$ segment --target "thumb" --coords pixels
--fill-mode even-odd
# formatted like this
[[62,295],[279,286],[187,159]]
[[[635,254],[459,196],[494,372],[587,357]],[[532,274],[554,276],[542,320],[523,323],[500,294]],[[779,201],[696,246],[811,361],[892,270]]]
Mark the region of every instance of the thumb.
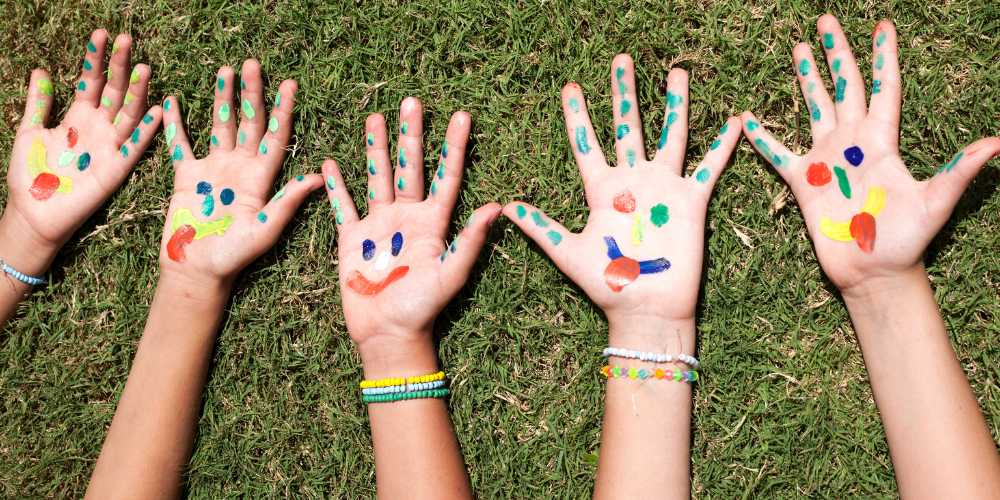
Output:
[[967,146],[946,162],[930,180],[925,195],[925,203],[929,208],[930,213],[946,218],[950,215],[962,194],[988,160],[1000,153],[1000,139],[993,137],[978,140]]
[[317,174],[307,174],[297,176],[288,182],[261,210],[256,216],[257,222],[253,237],[257,245],[263,244],[267,248],[274,244],[301,204],[309,193],[323,186],[324,182],[322,177]]
[[568,248],[576,235],[567,230],[560,224],[550,219],[535,207],[519,202],[511,202],[504,207],[503,214],[515,223],[545,251],[557,266],[565,272],[567,272],[565,265],[568,261]]
[[485,241],[491,226],[498,218],[502,207],[496,203],[490,203],[474,211],[465,223],[465,227],[446,248],[440,259],[443,267],[442,273],[451,283],[464,283],[467,279],[473,265]]

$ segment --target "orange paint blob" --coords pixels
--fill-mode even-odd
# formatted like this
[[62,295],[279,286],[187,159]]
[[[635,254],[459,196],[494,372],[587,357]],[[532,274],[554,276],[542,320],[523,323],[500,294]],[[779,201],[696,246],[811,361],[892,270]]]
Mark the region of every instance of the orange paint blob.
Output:
[[408,272],[408,266],[401,266],[393,269],[386,278],[379,282],[373,282],[365,277],[362,273],[356,270],[349,273],[347,280],[347,285],[356,293],[363,296],[374,296],[380,293],[387,287],[394,282],[404,277]]
[[611,289],[616,292],[620,292],[626,286],[634,281],[640,275],[640,267],[638,261],[625,257],[620,257],[611,261],[604,271],[606,282]]
[[629,190],[626,189],[621,191],[616,194],[613,200],[613,205],[616,210],[622,213],[630,213],[634,211],[636,206],[635,199]]
[[869,254],[873,253],[876,236],[876,222],[874,217],[870,214],[866,212],[862,212],[852,217],[850,224],[850,233],[862,250]]
[[823,161],[809,165],[806,175],[807,181],[814,186],[822,186],[828,183],[832,180],[832,175],[827,165]]
[[196,234],[196,230],[190,225],[182,225],[172,234],[167,244],[167,249],[168,257],[172,260],[182,263],[186,261],[186,256],[183,248],[192,242]]
[[52,173],[46,173],[42,172],[37,176],[29,190],[30,194],[38,201],[44,201],[51,197],[55,191],[60,187],[60,180],[58,176]]
[[72,148],[76,146],[79,136],[78,131],[75,127],[70,127],[67,135],[67,139],[69,147]]

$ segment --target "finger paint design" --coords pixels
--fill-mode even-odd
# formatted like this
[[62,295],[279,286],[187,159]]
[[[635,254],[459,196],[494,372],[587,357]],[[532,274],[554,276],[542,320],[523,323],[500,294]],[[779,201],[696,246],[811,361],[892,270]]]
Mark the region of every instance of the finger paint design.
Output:
[[852,191],[850,186],[849,181],[844,170],[838,166],[834,166],[834,172],[837,178],[840,189],[846,198],[850,199]]
[[35,83],[41,95],[49,96],[53,96],[53,86],[50,78],[41,78]]
[[227,206],[231,204],[234,200],[235,196],[234,197],[234,193],[231,189],[225,188],[227,189],[223,189],[219,196],[219,198],[223,205]]
[[373,158],[368,158],[368,171],[370,175],[376,175],[376,173],[375,162]]
[[405,178],[401,177],[400,177],[397,182],[397,186],[400,191],[401,191],[405,190],[406,182]]
[[438,182],[433,180],[430,190],[431,195],[436,195],[438,190]]
[[535,224],[540,227],[548,227],[550,223],[543,219],[541,214],[537,211],[531,213],[532,217]]
[[94,41],[88,41],[88,51],[92,52],[96,52],[96,48],[93,42]]
[[817,186],[822,186],[828,184],[832,179],[831,173],[827,165],[823,162],[809,164],[806,174],[807,181],[810,185]]
[[550,241],[553,245],[557,245],[562,242],[562,237],[559,233],[554,230],[549,230],[546,234]]
[[808,98],[808,103],[811,117],[813,121],[819,121],[821,118],[821,112],[817,104],[812,97]]
[[373,188],[369,188],[368,193],[369,200],[374,200],[375,194],[375,189]]
[[376,260],[375,265],[375,270],[381,271],[385,269],[388,265],[390,257],[390,252],[382,252]]
[[240,130],[238,133],[238,142],[239,146],[244,144],[246,140],[246,136],[244,132],[245,131]]
[[374,137],[373,133],[369,132],[368,134],[367,132],[367,142],[368,146],[374,146]]
[[611,261],[605,270],[604,275],[608,285],[614,292],[619,292],[626,286],[636,280],[640,274],[654,274],[662,272],[670,268],[670,262],[663,258],[639,262],[623,255],[613,237],[607,235],[604,239],[607,247],[607,254]]
[[280,92],[276,94],[274,104],[274,108],[280,108],[281,96]]
[[245,83],[241,77],[240,84],[241,90],[245,90],[246,86],[245,87]]
[[408,272],[409,266],[401,266],[393,269],[386,278],[378,282],[373,282],[368,279],[361,273],[355,270],[350,273],[346,281],[349,288],[359,295],[372,297],[377,295],[394,282],[404,277]]
[[197,184],[196,189],[196,193],[200,195],[209,195],[212,191],[212,187],[210,183],[202,181]]
[[442,158],[447,158],[449,150],[449,148],[448,139],[444,139],[441,155]]
[[398,158],[398,163],[401,168],[405,168],[407,165],[406,152],[405,148],[401,148],[399,149]]
[[710,176],[710,172],[707,168],[703,168],[698,170],[695,176],[696,180],[703,184],[706,183]]
[[836,58],[833,62],[832,64],[832,68],[833,72],[838,73],[840,70],[841,65],[842,61],[840,58]]
[[183,154],[182,152],[179,144],[175,145],[171,158],[172,157],[173,162],[174,161],[182,161],[183,159]]
[[644,222],[642,216],[637,214],[633,221],[631,232],[631,236],[630,241],[633,246],[637,247],[641,245],[643,240],[644,232]]
[[859,246],[864,252],[869,254],[873,253],[876,236],[876,226],[875,219],[885,205],[885,190],[880,187],[870,187],[866,201],[860,212],[852,218],[850,222],[837,223],[825,216],[821,218],[820,229],[823,234],[832,239],[839,241],[850,241],[855,240]]
[[133,132],[130,139],[131,143],[136,144],[139,142],[140,136],[140,132],[139,128],[135,128]]
[[211,142],[212,146],[217,147],[219,146],[219,142],[216,136],[214,135],[215,134],[211,135]]
[[752,131],[756,130],[759,126],[759,123],[756,122],[750,119],[747,123],[747,127],[748,131]]
[[163,104],[164,111],[170,111],[171,107],[170,102],[170,100],[168,99],[164,101],[164,106]]
[[34,181],[28,192],[38,201],[43,201],[48,199],[56,192],[69,194],[72,190],[73,182],[70,178],[53,173],[46,165],[46,158],[47,152],[40,138],[36,138],[29,149],[27,161],[27,168]]
[[112,69],[109,66],[108,73],[108,80],[112,80],[114,78],[114,74]]
[[626,155],[627,160],[630,167],[634,167],[636,154],[635,155],[635,151],[630,149],[631,150],[627,150]]
[[172,260],[182,263],[186,261],[184,248],[193,241],[214,234],[223,236],[233,221],[233,217],[227,214],[221,219],[204,223],[198,222],[189,209],[179,207],[172,216],[171,230],[172,235],[167,244],[168,257]]
[[720,146],[721,145],[721,141],[720,139],[716,139],[712,144],[709,151],[714,150]]
[[400,131],[402,134],[406,134],[408,130],[408,124],[405,120],[404,122],[402,122],[400,127]]
[[304,180],[304,175],[299,175],[295,177],[296,181],[300,182]]
[[77,162],[77,169],[80,171],[84,171],[90,166],[91,158],[90,153],[84,152],[78,157]]
[[82,80],[78,82],[77,89],[80,91],[85,91],[86,89],[86,83]]
[[267,154],[267,152],[266,139],[262,139],[259,146],[259,150],[260,154]]
[[371,260],[374,256],[376,248],[374,242],[369,239],[365,239],[362,243],[362,256],[365,261]]
[[113,43],[112,51],[112,55],[116,54],[120,47],[119,46],[117,43]]
[[131,103],[134,98],[130,91],[127,91],[123,104],[127,106]]
[[75,155],[70,151],[64,151],[59,154],[58,160],[58,166],[66,166],[73,162]]
[[259,212],[257,216],[257,219],[262,223],[266,223],[267,219],[267,215],[262,212]]
[[446,171],[444,162],[440,162],[436,174],[439,179],[443,179]]
[[102,96],[101,100],[101,104],[105,107],[109,107],[111,106],[111,102],[109,98],[105,96]]
[[816,83],[814,82],[809,82],[808,86],[807,87],[807,91],[808,93],[812,93],[814,91]]
[[766,158],[775,166],[783,168],[787,168],[789,160],[788,156],[780,156],[773,154],[770,148],[766,142],[764,142],[762,138],[757,138],[754,143],[762,154]]
[[113,120],[113,125],[117,126],[120,120],[121,114],[120,110],[116,115],[114,121]]
[[617,127],[617,131],[616,136],[618,140],[622,139],[630,132],[629,128],[627,124],[622,124]]
[[683,101],[683,98],[679,95],[668,91],[666,99],[668,105],[670,109],[673,109],[680,105]]
[[578,113],[579,109],[579,106],[578,102],[576,98],[571,98],[569,101],[569,105],[572,110],[574,113]]
[[225,82],[224,78],[218,78],[217,81],[217,90],[219,91],[223,91],[225,86]]
[[248,100],[244,99],[242,102],[242,110],[245,117],[251,120],[255,118],[256,114],[255,110],[251,104]]
[[516,212],[518,219],[523,219],[527,214],[526,209],[522,206],[518,205],[516,208]]
[[283,187],[274,195],[270,201],[275,201],[283,197],[283,196],[285,192],[285,188],[288,186],[284,186],[286,187]]
[[121,154],[123,158],[127,158],[129,155],[129,151],[127,145],[122,145],[120,149]]
[[875,80],[874,79],[873,84],[872,94],[877,94],[881,92],[881,91],[880,87],[882,82],[879,80]]
[[73,127],[70,127],[67,134],[67,142],[69,147],[72,148],[77,144],[79,138],[79,134],[77,129]]
[[[392,236],[391,243],[391,256],[398,256],[401,250],[403,242],[403,237],[401,232],[397,232]],[[469,222],[471,222],[471,218],[470,216]],[[465,226],[468,227],[468,222]]]
[[169,149],[169,143],[173,140],[176,135],[176,123],[171,123],[166,126],[165,132],[165,137],[168,144]]
[[804,59],[800,61],[799,67],[799,71],[802,76],[806,76],[809,74],[810,64],[808,60]]
[[657,204],[650,209],[651,214],[650,217],[650,221],[657,227],[661,227],[669,221],[669,214],[668,207],[662,204]]
[[206,216],[210,216],[214,210],[214,197],[210,195],[207,195],[204,200],[201,209],[202,213]]
[[827,50],[833,49],[834,45],[834,39],[832,34],[830,33],[823,34],[824,46]]
[[451,253],[455,253],[456,252],[458,248],[458,244],[460,239],[460,235],[453,240],[453,241],[449,249]]
[[884,29],[880,26],[876,27],[875,38],[876,46],[879,47],[885,42],[886,36]]
[[852,165],[856,167],[860,165],[864,158],[864,153],[860,148],[856,146],[852,146],[844,151],[844,155],[848,162]]
[[220,106],[219,111],[219,117],[220,121],[224,123],[229,121],[231,115],[231,111],[230,107],[228,103],[225,103]]
[[630,213],[634,211],[636,207],[635,198],[629,190],[625,189],[616,194],[613,199],[613,206],[618,212],[625,213]]
[[592,150],[588,143],[587,135],[587,131],[585,126],[578,126],[576,129],[576,137],[577,147],[579,152],[584,155],[588,154]]
[[629,111],[631,107],[631,106],[630,102],[624,99],[621,101],[620,108],[620,114],[624,119],[624,117]]
[[677,114],[674,112],[670,112],[667,117],[665,125],[661,132],[661,135],[658,144],[658,150],[663,148],[666,144],[668,137],[669,129],[672,124],[676,122],[677,118]]
[[838,77],[835,88],[835,100],[838,104],[844,100],[844,94],[846,87],[847,81],[843,77],[839,76]]
[[964,152],[960,152],[954,157],[952,161],[944,164],[936,173],[937,174],[944,172],[950,172],[951,170],[964,155]]
[[875,60],[875,67],[880,70],[883,68],[884,64],[884,54],[877,54]]
[[39,100],[34,103],[35,112],[31,119],[29,123],[30,126],[36,126],[43,123],[44,119],[42,111],[48,103],[43,100]]
[[335,178],[332,176],[327,176],[326,181],[327,188],[330,190],[334,190],[336,186]]

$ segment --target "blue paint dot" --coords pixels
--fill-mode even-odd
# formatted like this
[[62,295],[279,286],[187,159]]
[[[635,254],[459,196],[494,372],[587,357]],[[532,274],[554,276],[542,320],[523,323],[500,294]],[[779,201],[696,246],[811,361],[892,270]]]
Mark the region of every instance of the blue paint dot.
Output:
[[396,232],[393,236],[391,242],[391,254],[394,256],[398,256],[400,252],[403,242],[403,237],[400,232]]
[[229,205],[233,202],[234,198],[234,192],[230,189],[225,189],[221,191],[219,198],[223,205]]
[[196,193],[200,195],[206,195],[211,194],[212,190],[211,184],[206,182],[199,182],[196,189]]
[[844,155],[848,162],[852,165],[856,167],[860,165],[863,161],[864,155],[861,149],[856,146],[852,146],[844,151]]
[[78,158],[77,163],[77,167],[79,171],[83,171],[89,167],[91,161],[91,157],[89,153],[83,152]]
[[367,261],[374,258],[376,248],[374,242],[369,239],[365,239],[362,244],[363,255],[363,259]]

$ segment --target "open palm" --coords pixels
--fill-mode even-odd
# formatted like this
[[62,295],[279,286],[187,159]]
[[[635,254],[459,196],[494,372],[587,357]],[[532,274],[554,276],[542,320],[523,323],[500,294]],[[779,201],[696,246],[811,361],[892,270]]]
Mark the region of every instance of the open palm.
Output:
[[425,198],[422,135],[422,107],[416,98],[408,98],[401,104],[397,164],[394,172],[390,158],[385,120],[382,115],[371,115],[366,122],[366,136],[369,215],[361,220],[335,162],[327,160],[323,168],[338,230],[338,248],[342,299],[346,324],[353,340],[360,345],[373,338],[409,341],[431,330],[435,317],[465,283],[489,229],[500,208],[496,203],[478,208],[467,221],[463,230],[449,246],[446,240],[452,211],[458,196],[471,120],[466,112],[455,112],[447,129],[440,159],[434,174],[429,197]]
[[[258,63],[250,59],[244,63],[239,84],[232,69],[224,66],[217,75],[210,154],[202,159],[196,159],[181,124],[181,113],[176,98],[168,97],[164,103],[167,146],[176,172],[174,189],[163,234],[160,261],[162,267],[193,278],[230,279],[250,262],[274,244],[287,223],[308,193],[322,186],[322,177],[316,174],[299,175],[272,197],[272,186],[282,164],[290,136],[296,84],[291,80],[281,82],[270,119],[265,112],[263,84]],[[233,101],[237,84],[241,87],[239,108]],[[237,118],[236,108],[242,110],[241,118]]]
[[949,217],[959,197],[985,162],[1000,149],[1000,140],[993,138],[977,141],[950,158],[934,177],[926,181],[915,181],[899,155],[898,140],[901,105],[901,86],[896,33],[891,22],[879,22],[873,35],[873,82],[870,106],[866,106],[864,83],[841,27],[835,17],[826,14],[817,23],[832,76],[835,98],[830,99],[809,45],[801,42],[794,50],[796,72],[810,116],[814,148],[801,158],[770,137],[753,114],[745,112],[742,117],[744,132],[757,149],[788,182],[799,203],[824,271],[842,291],[871,279],[891,275],[914,267],[922,261],[923,251]]
[[93,33],[86,50],[84,70],[76,86],[76,97],[61,123],[50,129],[44,128],[53,103],[53,82],[44,70],[35,70],[31,76],[24,118],[16,135],[8,177],[11,207],[39,239],[57,247],[62,245],[105,201],[118,188],[141,157],[160,121],[160,109],[155,107],[146,112],[146,99],[150,70],[144,64],[131,68],[130,57],[131,38],[119,34],[110,59],[110,78],[106,78],[104,56],[108,37],[106,31],[98,30]]
[[575,82],[563,88],[562,100],[570,142],[583,180],[588,205],[591,211],[582,234],[573,234],[535,208],[519,202],[508,204],[503,213],[515,222],[547,252],[557,266],[582,288],[610,316],[645,315],[674,319],[693,319],[702,265],[705,215],[712,189],[739,138],[739,121],[732,117],[725,125],[706,156],[690,178],[682,177],[686,147],[689,98],[687,74],[679,68],[669,73],[664,125],[653,161],[646,161],[634,79],[634,62],[624,53],[612,62],[612,79],[618,167],[610,167],[597,143],[581,89]]

